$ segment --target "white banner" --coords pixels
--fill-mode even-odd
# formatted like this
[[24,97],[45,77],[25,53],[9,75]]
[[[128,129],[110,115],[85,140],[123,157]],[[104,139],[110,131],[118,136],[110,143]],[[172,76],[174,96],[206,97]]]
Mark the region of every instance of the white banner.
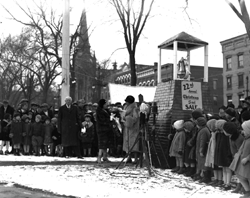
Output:
[[182,81],[181,85],[182,93],[182,109],[185,110],[196,110],[194,109],[201,108],[202,110],[202,100],[201,83],[199,82],[194,82],[186,81]]
[[156,88],[157,87],[148,87],[134,86],[130,86],[117,84],[113,84],[109,83],[110,102],[112,103],[121,102],[122,104],[126,102],[124,101],[128,95],[130,95],[134,96],[136,102],[138,102],[138,98],[139,94],[143,95],[145,103],[146,102],[153,102],[155,94]]

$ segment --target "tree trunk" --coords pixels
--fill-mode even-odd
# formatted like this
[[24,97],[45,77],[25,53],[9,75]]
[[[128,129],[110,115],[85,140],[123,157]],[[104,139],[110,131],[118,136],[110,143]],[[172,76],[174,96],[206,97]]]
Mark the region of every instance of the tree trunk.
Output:
[[131,86],[136,86],[137,81],[136,72],[136,67],[135,58],[135,54],[134,52],[130,52],[129,57],[130,64],[131,74]]
[[43,103],[47,103],[48,92],[48,88],[45,86],[43,90],[42,104]]

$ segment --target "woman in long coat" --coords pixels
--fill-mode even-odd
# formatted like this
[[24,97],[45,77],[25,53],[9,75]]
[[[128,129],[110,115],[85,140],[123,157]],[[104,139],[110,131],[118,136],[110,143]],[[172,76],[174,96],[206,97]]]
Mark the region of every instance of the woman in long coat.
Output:
[[113,132],[112,131],[112,128],[110,116],[110,113],[107,108],[107,103],[105,99],[101,99],[99,102],[98,107],[96,111],[96,127],[98,139],[98,147],[99,149],[97,161],[98,163],[102,163],[101,158],[103,158],[103,161],[109,161],[107,157],[107,151],[109,139],[109,133]]
[[[124,126],[123,150],[128,154],[129,152],[129,154],[133,152],[134,153],[135,161],[135,163],[138,159],[139,145],[139,140],[137,143],[136,140],[137,138],[139,133],[140,117],[139,112],[139,108],[138,108],[134,98],[134,97],[130,95],[128,96],[127,96],[125,100],[126,104],[124,108],[125,112],[124,120],[125,120],[124,124],[125,128]],[[131,156],[128,156],[127,162],[130,162],[131,160]]]
[[71,156],[73,151],[76,156],[80,158],[81,157],[80,153],[79,142],[79,134],[80,130],[82,127],[82,125],[80,121],[80,115],[79,117],[78,107],[72,105],[72,98],[70,97],[65,97],[65,103],[67,103],[59,108],[58,117],[58,130],[61,134],[62,147],[63,146],[64,147],[66,156]]

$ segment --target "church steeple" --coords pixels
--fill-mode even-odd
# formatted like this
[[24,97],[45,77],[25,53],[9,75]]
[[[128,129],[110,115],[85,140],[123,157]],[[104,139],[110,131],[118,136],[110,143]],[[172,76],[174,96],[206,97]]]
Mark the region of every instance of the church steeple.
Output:
[[83,9],[80,21],[80,25],[79,38],[78,49],[84,49],[85,54],[87,52],[91,53],[90,52],[90,47],[88,31],[87,20],[85,6],[85,1],[84,4],[84,9]]
[[93,56],[91,52],[91,47],[89,42],[89,38],[87,20],[85,6],[85,1],[84,3],[84,7],[80,20],[80,26],[78,32],[78,39],[77,47],[76,45],[77,50],[75,58],[75,63],[74,67],[76,72],[76,91],[74,95],[76,100],[83,99],[87,102],[89,102],[93,101],[93,93],[92,87],[95,79],[96,67],[96,61],[93,61]]

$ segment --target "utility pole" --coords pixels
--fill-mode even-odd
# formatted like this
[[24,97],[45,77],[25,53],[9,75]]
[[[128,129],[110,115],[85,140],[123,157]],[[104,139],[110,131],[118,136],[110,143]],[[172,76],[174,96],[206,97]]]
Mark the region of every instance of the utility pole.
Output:
[[248,83],[249,79],[247,75],[246,77],[246,97],[248,97],[248,91],[249,91],[248,87],[249,81]]
[[62,38],[62,79],[61,98],[61,104],[62,106],[65,102],[64,101],[66,97],[70,95],[70,84],[69,69],[70,71],[69,64],[69,23],[70,19],[69,21],[70,0],[64,0],[64,8],[63,19]]

